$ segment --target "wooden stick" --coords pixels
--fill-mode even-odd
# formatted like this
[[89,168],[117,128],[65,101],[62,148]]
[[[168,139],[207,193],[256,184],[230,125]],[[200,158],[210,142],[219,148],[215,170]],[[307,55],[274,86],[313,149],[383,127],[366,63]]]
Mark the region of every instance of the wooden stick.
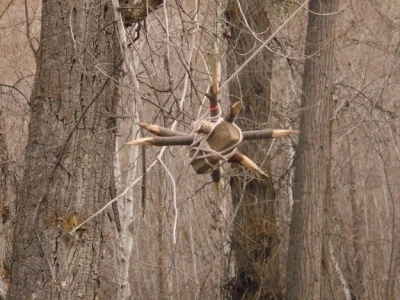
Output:
[[226,116],[225,120],[231,123],[234,121],[238,113],[241,108],[241,101],[237,101],[239,102],[235,102],[231,107],[230,113]]
[[287,136],[293,136],[298,135],[300,131],[296,130],[292,130],[274,129],[268,129],[264,130],[257,130],[243,131],[243,140],[257,140],[264,139],[277,138]]
[[186,145],[190,145],[192,144],[194,140],[194,136],[191,136],[188,135],[184,136],[179,136],[157,137],[151,137],[141,138],[125,143],[127,145],[145,145],[164,146],[169,146]]
[[218,59],[216,55],[214,62],[212,78],[212,81],[209,90],[206,94],[210,101],[210,105],[209,107],[211,117],[218,116],[220,112],[220,108],[218,102]]
[[152,124],[148,123],[140,122],[138,122],[137,125],[158,136],[164,136],[162,137],[171,136],[184,136],[187,134],[178,131],[172,130],[167,128]]
[[[293,130],[271,129],[266,129],[264,130],[255,130],[243,131],[244,140],[256,140],[272,138],[277,138],[285,136],[294,136],[299,134],[299,130]],[[187,134],[156,125],[147,123],[138,123],[138,125],[150,132],[158,136],[164,137],[177,136],[187,136]],[[232,111],[239,110],[241,106],[237,107],[240,102],[236,102],[232,107]],[[201,132],[206,134],[210,132],[205,128],[201,128],[200,132]]]
[[[127,145],[146,145],[163,146],[186,145],[191,145],[194,140],[194,136],[187,135],[183,135],[180,133],[182,135],[174,136],[162,136],[141,138],[125,143]],[[243,131],[243,140],[256,140],[274,138],[297,135],[300,132],[296,130],[288,130],[275,129],[271,130],[261,130]]]
[[247,169],[254,172],[256,174],[262,178],[268,178],[269,176],[260,169],[251,159],[244,155],[239,152],[237,152],[227,161],[233,163],[238,163],[240,164]]
[[215,184],[216,190],[218,197],[220,196],[220,189],[221,173],[221,168],[218,168],[212,172],[211,175],[212,179]]

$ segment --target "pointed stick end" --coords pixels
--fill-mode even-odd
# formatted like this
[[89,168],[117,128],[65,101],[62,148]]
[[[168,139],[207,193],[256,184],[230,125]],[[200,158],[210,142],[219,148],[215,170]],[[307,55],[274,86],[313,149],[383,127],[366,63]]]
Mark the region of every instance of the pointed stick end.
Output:
[[141,138],[130,141],[124,144],[127,145],[154,145],[154,138],[150,137],[146,137],[148,138]]
[[241,108],[241,104],[242,102],[240,101],[235,102],[232,106],[232,110],[238,112]]
[[234,118],[237,116],[241,108],[241,101],[238,101],[234,103],[231,108],[231,112]]
[[257,166],[257,164],[251,160],[251,159],[244,155],[238,152],[234,155],[232,162],[235,162],[240,164],[247,169],[252,171],[256,174],[262,179],[265,179],[270,177],[264,172],[263,172],[261,168]]
[[157,135],[160,133],[160,127],[157,125],[152,124],[143,122],[137,122],[136,124],[150,132]]
[[287,130],[275,129],[273,130],[272,131],[272,137],[275,138],[286,136],[294,136],[299,134],[301,132],[297,130]]
[[226,120],[227,121],[231,123],[233,123],[241,108],[241,101],[239,101],[232,104],[230,111],[231,112],[227,115]]

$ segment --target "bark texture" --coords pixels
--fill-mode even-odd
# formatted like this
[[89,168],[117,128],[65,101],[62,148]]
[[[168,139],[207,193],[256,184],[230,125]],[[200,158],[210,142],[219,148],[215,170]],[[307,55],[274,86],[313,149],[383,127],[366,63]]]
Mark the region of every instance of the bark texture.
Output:
[[[2,278],[5,274],[4,262],[5,256],[6,242],[3,225],[3,217],[6,213],[6,207],[5,202],[8,196],[8,190],[9,182],[8,177],[10,176],[9,169],[9,159],[8,148],[6,142],[5,127],[3,118],[2,114],[2,109],[0,106],[0,275]],[[1,290],[0,293],[1,296]]]
[[9,276],[9,263],[11,255],[10,238],[12,230],[12,224],[14,220],[14,203],[18,186],[16,178],[16,170],[14,170],[12,160],[8,150],[8,147],[6,139],[6,129],[2,105],[0,103],[0,300],[6,299],[6,290],[4,281],[8,282]]
[[[280,281],[279,261],[276,253],[279,242],[277,232],[275,216],[275,193],[271,178],[260,180],[249,175],[248,176],[241,175],[231,177],[232,198],[234,206],[238,209],[235,218],[234,230],[232,236],[232,245],[235,255],[235,277],[231,282],[230,291],[232,299],[282,299],[282,292]],[[242,99],[243,108],[236,122],[242,130],[257,129],[265,128],[265,124],[269,122],[270,105],[271,77],[273,57],[272,53],[265,49],[249,63],[229,87],[232,103]],[[261,45],[246,27],[246,19],[249,26],[262,40],[266,40],[270,34],[268,13],[268,1],[239,1],[240,5],[235,1],[228,1],[227,14],[227,21],[230,27],[228,66],[228,77]],[[268,168],[268,160],[265,156],[268,146],[268,141],[249,141],[239,147],[240,151],[246,155],[264,170]],[[241,8],[245,17],[241,14]]]
[[[108,76],[116,77],[120,58],[113,22],[113,11],[110,3],[101,1],[84,1],[79,3],[79,7],[71,7],[68,1],[43,1],[41,35],[37,72],[31,98],[31,118],[26,158],[26,170],[20,200],[17,204],[17,217],[14,241],[14,250],[10,299],[14,300],[29,299],[98,299],[113,298],[113,290],[107,285],[111,282],[103,280],[104,270],[109,269],[108,278],[112,278],[110,265],[103,269],[105,240],[110,240],[111,231],[103,214],[82,227],[74,236],[69,235],[69,231],[104,205],[110,198],[110,184],[113,179],[112,155],[115,147],[115,121],[113,117],[118,98],[117,86]],[[108,294],[102,294],[106,289]]]
[[294,198],[287,269],[287,299],[321,299],[321,292],[323,260],[322,250],[324,229],[324,204],[329,196],[330,160],[330,122],[332,102],[333,86],[332,82],[334,45],[334,19],[338,0],[311,0],[309,4],[309,17],[306,44],[306,57],[303,81],[303,92],[301,100],[301,114],[299,144],[296,150],[296,164],[294,188]]
[[364,214],[365,214],[364,200],[357,197],[355,179],[357,166],[356,165],[354,157],[354,149],[349,138],[347,142],[349,159],[349,179],[350,189],[349,194],[352,216],[352,232],[354,257],[351,264],[350,263],[352,276],[350,282],[352,297],[356,299],[368,299],[368,297],[365,283],[365,279],[367,272],[366,268],[365,255],[366,251],[364,248],[367,233]]

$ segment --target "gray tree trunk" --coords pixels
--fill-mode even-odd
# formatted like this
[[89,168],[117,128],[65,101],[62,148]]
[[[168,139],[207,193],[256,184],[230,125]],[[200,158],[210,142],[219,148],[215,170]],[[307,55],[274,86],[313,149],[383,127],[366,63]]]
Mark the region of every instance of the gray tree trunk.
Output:
[[2,278],[4,271],[4,260],[5,256],[6,242],[3,225],[3,216],[6,210],[5,200],[8,196],[8,188],[9,182],[8,178],[10,174],[9,173],[9,159],[8,148],[6,143],[5,128],[3,116],[2,107],[0,107],[0,274]]
[[26,169],[20,200],[17,204],[17,218],[15,231],[10,300],[31,299],[113,299],[113,289],[107,286],[114,283],[107,281],[104,272],[108,269],[111,276],[113,272],[109,265],[103,268],[105,242],[112,240],[112,234],[104,214],[98,216],[78,230],[73,237],[68,232],[104,205],[110,198],[110,184],[113,179],[112,155],[115,148],[115,109],[118,99],[117,85],[109,76],[115,78],[118,74],[117,66],[120,60],[119,49],[113,24],[113,12],[110,2],[97,1],[81,1],[77,7],[70,6],[68,1],[43,1],[41,35],[36,77],[30,102],[31,108],[31,118],[26,156]]
[[365,210],[364,201],[357,196],[355,176],[356,176],[356,166],[353,147],[350,138],[348,138],[347,142],[349,161],[349,183],[350,187],[349,196],[351,205],[352,219],[352,235],[354,251],[354,257],[352,263],[353,268],[352,271],[352,278],[350,278],[352,295],[357,299],[367,299],[366,291],[367,291],[365,284],[366,270],[367,263],[365,259],[365,241],[367,234],[364,214]]
[[[230,290],[232,299],[282,299],[282,290],[280,284],[279,260],[276,252],[279,244],[275,217],[275,193],[271,178],[265,181],[261,181],[250,174],[233,176],[231,180],[232,198],[234,206],[237,211],[234,222],[234,230],[232,236],[232,245],[235,255],[235,277],[231,282]],[[244,108],[240,113],[236,123],[244,130],[265,128],[269,120],[272,65],[273,61],[273,54],[265,49],[247,65],[239,75],[237,80],[233,80],[229,87],[232,103],[242,99]],[[230,30],[228,57],[228,76],[244,63],[251,54],[261,45],[249,31],[236,1],[229,1],[227,9],[227,20],[231,25]],[[248,24],[261,40],[266,40],[270,34],[267,3],[263,1],[239,1],[243,12]],[[265,141],[249,141],[240,146],[240,151],[249,157],[265,170],[268,166],[269,157],[265,157],[269,143]]]
[[17,183],[16,176],[9,153],[6,138],[5,120],[2,106],[0,103],[0,300],[5,299],[6,293],[5,285],[3,280],[9,278],[9,259],[11,256],[10,242],[12,223],[14,220],[14,207],[17,189]]
[[306,44],[306,57],[303,82],[299,144],[296,150],[296,164],[294,188],[294,202],[293,206],[287,269],[287,299],[321,299],[322,278],[323,258],[322,251],[324,228],[324,202],[326,207],[329,200],[330,156],[330,123],[333,89],[332,79],[334,46],[334,23],[338,0],[311,0],[309,4],[309,17]]

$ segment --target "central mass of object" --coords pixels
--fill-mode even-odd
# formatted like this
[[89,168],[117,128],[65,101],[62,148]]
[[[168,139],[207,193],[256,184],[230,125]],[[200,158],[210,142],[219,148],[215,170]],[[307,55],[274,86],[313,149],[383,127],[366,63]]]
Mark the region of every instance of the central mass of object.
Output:
[[[208,138],[207,141],[210,148],[224,155],[224,151],[239,143],[240,141],[240,129],[236,126],[231,123],[226,121],[223,121],[215,127],[214,130]],[[207,151],[200,150],[197,155],[200,159],[194,159],[191,164],[197,174],[203,174],[208,173],[212,171],[219,166],[220,160],[214,156],[206,158],[201,158],[202,156],[207,155]],[[196,151],[192,150],[189,155],[192,158]]]

